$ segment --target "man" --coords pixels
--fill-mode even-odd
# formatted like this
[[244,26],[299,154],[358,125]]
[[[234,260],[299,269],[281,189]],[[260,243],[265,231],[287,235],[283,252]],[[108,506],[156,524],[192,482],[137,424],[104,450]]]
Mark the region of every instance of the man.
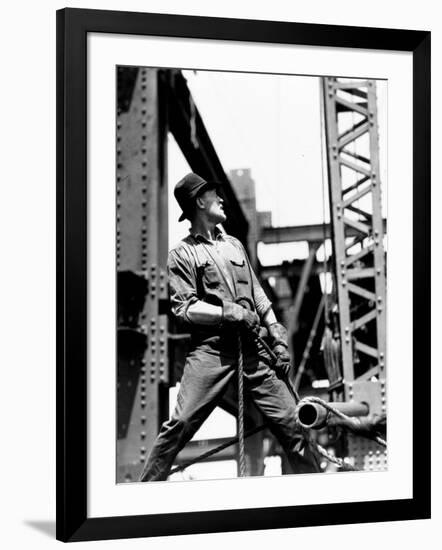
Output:
[[[295,418],[295,402],[280,374],[287,374],[290,359],[287,350],[287,331],[276,319],[270,303],[251,268],[246,252],[238,240],[222,232],[217,225],[227,221],[222,200],[217,193],[216,184],[210,183],[192,172],[176,184],[174,195],[183,212],[178,221],[191,220],[190,234],[169,252],[168,271],[172,312],[178,319],[187,324],[192,335],[192,347],[185,363],[175,410],[171,418],[164,423],[140,477],[141,481],[166,480],[176,455],[193,436],[218,403],[229,383],[237,374],[240,333],[244,373],[244,388],[268,422],[270,428],[282,446],[294,471],[298,473],[320,472],[318,464],[307,443],[298,430]],[[261,324],[268,329],[272,351],[277,359],[274,366],[268,352],[258,351],[254,335]]]

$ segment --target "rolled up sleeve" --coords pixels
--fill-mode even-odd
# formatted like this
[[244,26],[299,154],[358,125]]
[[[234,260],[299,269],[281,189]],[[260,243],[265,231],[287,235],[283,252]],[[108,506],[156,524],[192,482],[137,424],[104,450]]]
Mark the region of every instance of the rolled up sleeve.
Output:
[[189,323],[186,312],[190,305],[198,301],[196,286],[196,276],[193,267],[186,258],[181,256],[173,249],[168,256],[167,268],[169,283],[170,298],[171,310],[178,320]]
[[268,311],[272,306],[271,302],[266,295],[253,270],[250,265],[251,277],[252,281],[254,301],[256,310],[260,318],[263,319]]

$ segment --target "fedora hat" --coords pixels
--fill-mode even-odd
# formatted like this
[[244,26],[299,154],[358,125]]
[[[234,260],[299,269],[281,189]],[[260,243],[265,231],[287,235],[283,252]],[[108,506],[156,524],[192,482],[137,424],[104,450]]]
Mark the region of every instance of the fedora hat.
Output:
[[176,184],[174,191],[174,195],[183,212],[180,216],[178,221],[182,221],[186,219],[194,203],[196,197],[205,191],[212,188],[216,188],[218,184],[214,182],[209,182],[198,175],[194,173],[189,173]]

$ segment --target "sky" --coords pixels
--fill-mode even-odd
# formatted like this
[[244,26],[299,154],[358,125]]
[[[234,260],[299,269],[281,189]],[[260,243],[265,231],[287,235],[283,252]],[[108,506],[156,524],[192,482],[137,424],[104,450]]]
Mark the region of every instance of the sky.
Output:
[[[273,226],[298,225],[322,223],[324,217],[328,221],[328,205],[327,178],[323,161],[324,141],[321,137],[320,79],[316,77],[201,71],[183,71],[184,75],[225,171],[234,169],[249,168],[256,185],[257,210],[271,210]],[[173,187],[190,169],[173,138],[169,138],[169,241],[171,246],[187,234],[189,223],[177,221],[180,211],[173,197]],[[387,83],[381,81],[377,83],[381,171],[382,182],[386,182]],[[266,264],[295,257],[306,257],[306,245],[261,245],[258,251],[262,264]],[[386,195],[383,199],[386,207]]]

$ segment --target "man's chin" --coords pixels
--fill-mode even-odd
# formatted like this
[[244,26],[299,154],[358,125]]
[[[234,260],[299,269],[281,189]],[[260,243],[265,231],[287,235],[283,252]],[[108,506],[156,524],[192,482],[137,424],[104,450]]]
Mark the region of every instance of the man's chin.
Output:
[[217,224],[221,224],[225,222],[227,218],[227,216],[223,213],[225,212],[218,211],[220,212],[213,213],[210,218],[210,221],[216,225]]

